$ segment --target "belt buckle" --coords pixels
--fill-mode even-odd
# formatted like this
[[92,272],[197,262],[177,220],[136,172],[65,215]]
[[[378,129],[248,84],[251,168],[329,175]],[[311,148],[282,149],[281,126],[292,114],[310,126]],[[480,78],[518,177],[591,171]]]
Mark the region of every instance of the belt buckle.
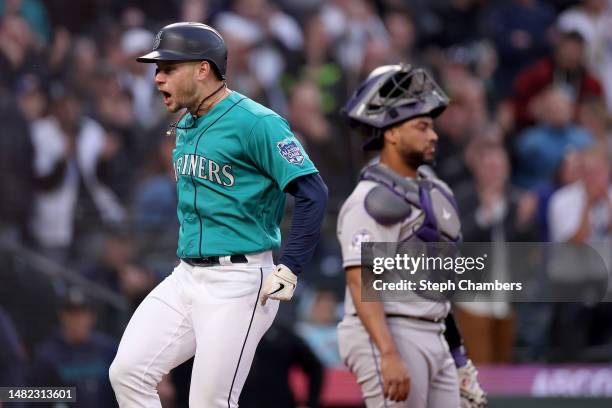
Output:
[[193,266],[199,267],[203,267],[210,266],[215,264],[214,259],[211,257],[203,257],[201,258],[186,258],[185,261],[189,264]]
[[199,260],[202,265],[210,265],[214,264],[214,259],[211,257],[202,257],[204,258],[200,258]]

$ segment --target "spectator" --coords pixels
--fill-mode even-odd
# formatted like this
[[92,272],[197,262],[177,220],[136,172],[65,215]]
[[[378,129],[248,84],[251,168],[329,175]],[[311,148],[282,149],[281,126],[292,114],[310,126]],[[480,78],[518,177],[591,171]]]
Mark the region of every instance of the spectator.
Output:
[[180,0],[180,16],[179,21],[207,22],[212,10],[210,9],[214,7],[214,1],[208,0]]
[[591,242],[599,242],[610,238],[608,226],[612,223],[612,217],[609,199],[612,198],[612,191],[609,193],[610,183],[609,164],[605,153],[597,149],[583,152],[581,179],[558,190],[551,199],[549,213],[551,237],[554,242],[574,242],[578,243]]
[[304,22],[304,35],[305,39],[303,60],[303,67],[294,75],[286,73],[284,78],[289,90],[300,80],[305,79],[315,82],[321,94],[320,109],[326,116],[333,118],[337,115],[342,103],[346,96],[346,79],[343,74],[342,68],[336,60],[332,49],[333,39],[326,29],[321,16],[314,14]]
[[544,242],[550,241],[549,232],[549,223],[548,216],[550,201],[553,194],[559,189],[565,186],[579,181],[581,168],[581,153],[575,150],[568,150],[563,157],[555,171],[553,178],[549,181],[535,187],[535,191],[532,193],[536,196],[537,204],[537,214],[536,219],[540,232],[539,241]]
[[349,81],[356,81],[361,79],[357,77],[365,62],[365,45],[369,42],[384,43],[386,48],[389,40],[387,32],[383,22],[374,11],[371,4],[365,0],[353,0],[349,1],[335,0],[323,5],[320,11],[320,15],[327,32],[333,39],[335,60],[339,62],[349,76]]
[[566,88],[571,93],[574,100],[579,103],[583,100],[590,97],[601,97],[603,93],[601,85],[590,73],[586,68],[584,41],[581,35],[575,32],[561,34],[556,44],[553,56],[543,58],[521,71],[516,78],[512,100],[514,107],[514,113],[518,128],[521,129],[533,123],[534,115],[532,103],[537,95],[547,87],[554,85]]
[[554,22],[554,13],[551,7],[543,1],[537,0],[511,0],[502,2],[493,2],[485,21],[486,25],[485,29],[496,48],[499,56],[499,63],[496,75],[496,82],[500,93],[503,98],[511,93],[511,86],[518,73],[542,56],[546,54],[552,37],[550,29]]
[[[292,65],[291,61],[296,61],[297,55],[303,48],[303,35],[299,26],[293,18],[280,10],[271,2],[267,0],[234,0],[230,11],[221,13],[216,17],[215,25],[225,38],[227,34],[249,48],[250,55],[240,57],[247,60],[243,63],[252,74],[265,93],[265,97],[270,107],[281,114],[286,112],[286,100],[280,88],[279,79],[282,73]],[[227,44],[232,56],[237,56],[241,49],[231,49],[232,44]],[[233,78],[230,70],[228,77]],[[231,65],[231,56],[228,60]]]
[[39,42],[44,43],[48,43],[51,35],[51,29],[45,6],[41,0],[0,0],[0,15],[11,14],[17,14],[20,16],[27,22],[31,29],[35,31]]
[[612,115],[607,112],[605,104],[600,98],[589,98],[581,102],[579,109],[579,124],[593,135],[597,145],[603,151],[608,152],[608,156],[612,159]]
[[[550,347],[552,343],[551,335],[554,304],[545,302],[515,303],[516,325],[516,361],[546,361],[551,358]],[[535,210],[534,227],[537,231],[531,240],[541,242],[550,242],[548,213],[550,205],[550,199],[557,190],[580,179],[581,163],[581,153],[570,149],[564,156],[556,170],[553,179],[537,186],[533,190],[522,193],[521,204]],[[543,274],[546,268],[545,263],[540,270],[534,271],[537,275],[537,281],[542,282],[542,286],[547,287],[547,278]]]
[[[583,153],[581,179],[560,189],[552,196],[549,209],[550,236],[554,242],[579,244],[588,244],[597,250],[602,258],[608,271],[611,265],[610,248],[612,241],[612,187],[610,183],[610,165],[605,152],[595,149]],[[589,347],[603,344],[612,345],[612,334],[609,323],[612,316],[612,308],[608,302],[594,304],[582,303],[560,303],[556,305],[556,331],[553,335],[559,347],[559,357],[565,361],[577,358],[580,353],[587,355]],[[569,283],[575,291],[579,284],[597,278],[587,259],[582,259],[580,263],[581,270],[572,269]],[[602,358],[609,359],[609,354]]]
[[87,114],[91,114],[91,102],[95,96],[95,78],[96,70],[100,60],[100,56],[95,42],[91,38],[85,37],[77,37],[72,43],[71,52],[67,55],[66,67],[61,69],[67,71],[67,75],[62,72],[57,73],[59,77],[65,78],[64,82],[79,96],[86,105],[84,110]]
[[[461,222],[463,230],[463,237],[466,242],[490,242],[490,255],[493,262],[487,279],[505,281],[511,281],[512,271],[511,253],[507,243],[521,241],[529,241],[530,226],[535,215],[535,203],[525,202],[523,197],[509,184],[510,164],[506,152],[498,141],[473,141],[468,148],[471,160],[467,161],[474,176],[476,192],[471,203],[466,203]],[[470,358],[476,363],[508,363],[512,361],[512,356],[515,328],[514,313],[511,305],[504,301],[496,301],[494,296],[489,301],[479,302],[464,302],[456,306],[456,314]]]
[[46,111],[47,107],[47,96],[43,88],[40,80],[37,76],[30,74],[26,74],[19,79],[16,90],[17,104],[25,120],[32,122],[35,120],[40,119]]
[[52,43],[50,45],[47,57],[49,74],[52,78],[61,77],[63,72],[67,67],[73,43],[73,36],[68,30],[62,27],[58,27],[53,33]]
[[249,96],[260,103],[267,103],[267,95],[263,85],[260,80],[251,69],[252,51],[255,47],[255,43],[249,33],[240,29],[231,31],[226,31],[220,27],[220,32],[224,39],[228,49],[232,50],[232,58],[228,58],[227,73],[228,80],[232,87],[239,92]]
[[292,128],[300,138],[310,157],[317,165],[322,177],[338,187],[330,193],[330,202],[339,206],[340,202],[344,200],[349,192],[347,188],[352,183],[351,158],[345,146],[348,142],[344,136],[321,111],[321,101],[322,97],[318,87],[311,81],[305,80],[295,84],[290,94],[289,113],[289,121]]
[[317,357],[305,343],[289,328],[277,322],[272,325],[265,334],[260,342],[248,376],[240,397],[239,404],[240,408],[297,408],[296,402],[289,385],[289,380],[291,369],[297,366],[303,370],[309,380],[308,399],[305,404],[310,408],[318,408],[323,380],[323,368]]
[[0,88],[0,122],[3,128],[0,135],[0,230],[3,234],[7,234],[14,240],[20,240],[27,237],[27,223],[32,214],[32,187],[34,183],[32,160],[33,151],[28,124],[20,111],[15,107],[16,103],[12,95]]
[[154,37],[152,33],[142,28],[131,28],[122,35],[121,42],[121,49],[124,56],[123,69],[119,74],[119,82],[129,91],[132,96],[132,110],[134,114],[135,123],[143,129],[150,129],[158,125],[158,120],[163,117],[159,108],[159,98],[157,98],[157,90],[151,83],[151,79],[154,75],[154,70],[155,66],[152,64],[143,64],[136,62],[136,57],[150,50]]
[[555,171],[567,150],[572,148],[579,149],[585,148],[594,142],[593,137],[584,129],[576,125],[573,121],[574,104],[570,96],[565,89],[554,86],[543,92],[538,103],[538,113],[539,121],[535,126],[527,129],[518,137],[516,148],[517,162],[517,167],[514,180],[519,187],[530,189],[540,184],[552,180]]
[[72,91],[56,83],[57,87],[52,90],[52,110],[49,116],[35,121],[32,125],[32,139],[34,147],[34,171],[38,181],[38,187],[34,201],[34,215],[31,221],[30,230],[40,247],[56,255],[59,260],[65,260],[75,240],[75,235],[99,232],[99,226],[94,222],[97,218],[106,223],[117,223],[124,220],[125,210],[113,192],[98,178],[97,168],[103,159],[107,141],[105,133],[97,122],[82,116],[80,100]]
[[32,362],[30,373],[30,384],[40,386],[69,386],[77,388],[77,398],[73,406],[87,408],[102,408],[117,407],[108,377],[108,369],[116,351],[117,344],[109,337],[95,330],[96,315],[92,306],[80,290],[73,288],[68,291],[59,314],[60,327],[57,333],[39,347]]
[[177,228],[176,211],[176,189],[174,168],[172,164],[172,153],[175,141],[163,134],[158,140],[145,169],[145,175],[139,184],[134,196],[134,204],[132,212],[136,228],[144,232],[158,232]]
[[389,43],[380,39],[367,39],[364,44],[363,51],[363,58],[362,63],[357,72],[359,78],[366,78],[377,66],[387,65],[393,62],[393,57],[392,50]]
[[417,30],[412,16],[407,12],[400,10],[389,10],[384,15],[384,22],[390,38],[390,46],[392,53],[395,57],[393,62],[397,63],[402,62],[408,62],[414,65],[420,65],[417,61],[416,45],[418,42]]
[[475,135],[485,127],[487,122],[486,102],[482,83],[461,68],[461,76],[453,77],[447,74],[448,88],[451,102],[448,107],[436,121],[436,127],[439,138],[436,155],[437,164],[436,169],[437,175],[452,188],[459,203],[463,202],[465,197],[473,194],[473,183],[471,173],[466,165],[464,156],[466,147]]
[[582,0],[579,4],[565,11],[559,15],[557,23],[560,30],[564,32],[578,31],[585,40],[587,49],[586,53],[587,59],[586,64],[593,73],[597,75],[603,86],[605,93],[608,111],[612,114],[612,48],[610,44],[612,40],[612,4],[606,0]]
[[44,72],[44,65],[37,51],[32,37],[32,33],[27,23],[20,17],[16,15],[4,15],[0,17],[0,46],[0,87],[14,92],[17,79],[22,75],[29,72],[36,73],[39,71]]

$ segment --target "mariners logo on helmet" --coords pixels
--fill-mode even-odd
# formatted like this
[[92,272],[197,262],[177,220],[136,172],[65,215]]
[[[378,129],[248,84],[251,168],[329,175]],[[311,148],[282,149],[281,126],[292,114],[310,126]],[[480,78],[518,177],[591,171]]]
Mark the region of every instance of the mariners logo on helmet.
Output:
[[155,37],[152,50],[156,50],[159,48],[161,40],[163,35],[163,31],[161,30],[160,30]]

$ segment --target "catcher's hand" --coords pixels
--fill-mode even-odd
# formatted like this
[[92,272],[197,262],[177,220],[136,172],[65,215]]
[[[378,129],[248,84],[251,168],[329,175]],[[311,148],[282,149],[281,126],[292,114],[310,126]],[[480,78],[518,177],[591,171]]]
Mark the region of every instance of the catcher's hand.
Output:
[[472,362],[468,359],[467,364],[459,368],[458,369],[459,388],[460,392],[461,408],[483,408],[487,407],[488,403],[486,394],[479,384],[477,376],[478,372]]
[[263,288],[261,298],[261,304],[264,306],[268,298],[280,300],[289,300],[292,298],[297,282],[297,277],[289,268],[282,264],[279,264],[271,274],[267,276],[263,284]]

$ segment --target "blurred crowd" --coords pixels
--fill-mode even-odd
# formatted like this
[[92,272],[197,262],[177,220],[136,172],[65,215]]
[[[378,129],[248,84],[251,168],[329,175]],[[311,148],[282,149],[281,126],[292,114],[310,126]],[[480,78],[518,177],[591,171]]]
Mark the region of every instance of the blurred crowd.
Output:
[[[81,380],[94,402],[82,406],[112,406],[102,402],[109,391],[105,371],[130,311],[172,269],[177,235],[176,196],[171,160],[173,141],[165,132],[176,118],[166,112],[153,83],[153,65],[135,63],[135,57],[150,50],[157,29],[173,21],[196,21],[211,24],[223,35],[228,47],[228,86],[285,115],[329,186],[330,200],[321,242],[314,259],[302,277],[298,301],[282,307],[278,321],[298,324],[278,327],[267,337],[271,344],[289,336],[273,334],[288,331],[296,335],[296,345],[285,344],[288,364],[313,360],[330,367],[342,365],[335,347],[335,328],[341,308],[344,279],[335,231],[336,215],[368,159],[361,150],[361,141],[344,125],[338,109],[374,67],[401,61],[428,68],[451,97],[451,104],[435,124],[439,139],[436,173],[452,187],[458,199],[466,241],[506,242],[531,241],[582,243],[607,242],[612,236],[612,193],[609,174],[612,155],[612,0],[189,0],[0,0],[0,255],[1,260],[0,309],[0,360],[10,361],[15,373],[0,373],[0,384],[6,385],[16,378],[42,383]],[[612,359],[611,312],[608,304],[488,303],[458,304],[457,312],[470,355],[478,363],[541,361],[608,361]],[[128,310],[122,314],[95,298],[80,299],[74,288],[33,265],[28,257],[7,249],[6,242],[17,242],[51,261],[77,272],[88,285],[102,285],[128,300]],[[184,397],[174,378],[159,387],[170,405]],[[320,365],[304,367],[320,383]],[[508,268],[511,260],[496,267]]]

